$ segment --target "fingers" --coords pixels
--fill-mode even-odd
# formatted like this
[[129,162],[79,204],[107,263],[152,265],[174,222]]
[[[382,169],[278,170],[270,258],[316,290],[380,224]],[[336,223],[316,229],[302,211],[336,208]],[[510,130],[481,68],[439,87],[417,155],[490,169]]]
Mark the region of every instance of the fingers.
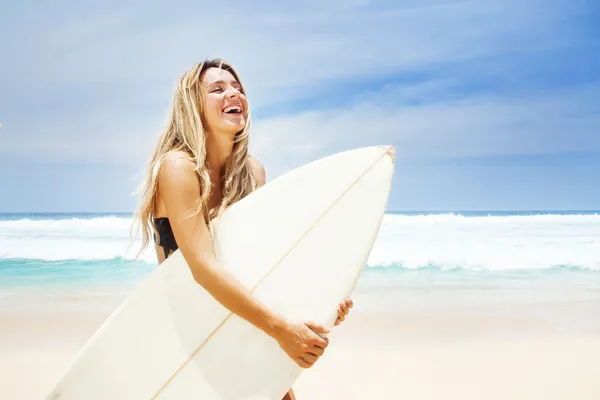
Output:
[[327,337],[321,336],[330,332],[329,328],[322,324],[319,324],[313,321],[305,321],[304,324],[312,331],[310,334],[310,338],[305,342],[308,346],[304,347],[303,353],[295,358],[297,364],[303,368],[309,368],[313,366],[324,353],[329,344],[329,340]]
[[306,353],[300,357],[304,358],[302,359],[305,361],[311,364],[314,364],[319,358],[319,356],[309,352],[310,353]]
[[322,334],[327,334],[331,331],[328,328],[321,324],[316,323],[311,321],[308,321],[304,323],[309,328],[315,333],[314,337],[309,340],[309,344],[325,348],[326,348],[329,342],[328,338],[321,335]]
[[346,316],[347,315],[354,304],[352,300],[348,298],[340,303],[339,308],[338,306],[337,312],[338,316],[334,324],[334,326],[338,326],[339,324],[345,320]]
[[301,356],[295,358],[295,360],[301,367],[305,368],[309,368],[311,367],[318,361],[320,357],[323,353],[323,349],[317,348],[313,348],[314,354],[313,352],[309,352],[305,353]]
[[312,346],[310,350],[310,352],[319,357],[323,355],[325,350],[324,348],[317,346]]
[[306,321],[305,324],[307,326],[312,330],[318,333],[324,333],[326,334],[330,332],[330,330],[325,326],[321,324],[316,323],[312,321]]
[[340,305],[337,310],[337,312],[338,316],[335,324],[338,325],[339,325],[340,322],[344,321],[347,314],[348,314],[349,310],[346,306]]
[[327,338],[323,338],[317,335],[314,336],[316,337],[310,340],[309,341],[310,345],[322,348],[322,349],[326,349],[329,343],[329,339]]
[[313,364],[310,363],[305,360],[301,357],[298,357],[294,359],[298,365],[303,368],[308,368],[312,367]]
[[304,368],[310,368],[323,354],[329,343],[329,339],[325,337],[319,336],[331,332],[326,326],[310,321],[307,322],[291,322],[286,325],[287,330],[280,331],[275,337],[284,351],[300,366]]
[[338,309],[338,313],[344,314],[343,315],[348,313],[349,311],[349,306],[344,302],[343,301],[340,305],[340,307]]
[[313,365],[303,359],[302,357],[297,357],[295,358],[296,364],[297,364],[303,368],[309,368]]
[[348,298],[349,299],[347,299],[340,303],[340,305],[338,309],[338,313],[343,314],[348,314],[350,310],[350,308],[352,308],[354,304],[352,300]]

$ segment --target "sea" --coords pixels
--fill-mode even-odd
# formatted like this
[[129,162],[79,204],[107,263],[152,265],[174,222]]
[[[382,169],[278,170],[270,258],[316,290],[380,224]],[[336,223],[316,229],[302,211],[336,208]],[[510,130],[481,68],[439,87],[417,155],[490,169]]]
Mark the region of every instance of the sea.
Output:
[[[578,211],[435,211],[386,212],[379,234],[353,295],[372,310],[400,313],[423,313],[446,310],[484,310],[488,314],[522,317],[524,312],[537,314],[557,330],[600,330],[600,210]],[[131,214],[115,213],[0,213],[0,298],[31,295],[68,296],[117,294],[126,295],[157,266],[156,256],[151,248],[133,260],[140,241],[130,242]]]

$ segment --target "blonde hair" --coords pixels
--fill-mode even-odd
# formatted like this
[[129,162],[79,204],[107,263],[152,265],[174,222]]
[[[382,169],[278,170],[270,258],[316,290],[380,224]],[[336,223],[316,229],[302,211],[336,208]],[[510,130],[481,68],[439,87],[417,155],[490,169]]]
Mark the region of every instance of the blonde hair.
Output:
[[250,111],[248,106],[245,127],[235,135],[233,149],[226,161],[221,175],[222,201],[216,209],[208,210],[207,203],[212,190],[207,162],[206,135],[204,128],[204,104],[205,88],[201,81],[204,72],[210,68],[219,68],[230,72],[239,83],[243,86],[237,74],[229,64],[221,59],[210,59],[196,64],[180,77],[173,101],[168,121],[165,128],[159,136],[157,145],[147,165],[146,176],[138,190],[141,194],[141,200],[133,220],[132,229],[142,230],[142,244],[136,258],[146,249],[153,233],[153,215],[156,199],[158,174],[162,162],[171,152],[184,151],[195,165],[195,169],[198,175],[200,188],[200,197],[197,202],[196,213],[202,213],[210,229],[210,221],[221,215],[227,207],[240,200],[255,189],[256,183],[248,155],[248,141],[250,126]]

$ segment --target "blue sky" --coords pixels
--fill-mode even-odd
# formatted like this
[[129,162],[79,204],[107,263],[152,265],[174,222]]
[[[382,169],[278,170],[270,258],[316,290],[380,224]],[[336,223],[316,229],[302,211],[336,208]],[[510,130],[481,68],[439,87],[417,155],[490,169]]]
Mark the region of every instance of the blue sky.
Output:
[[586,1],[371,1],[353,0],[336,2],[298,1],[292,5],[277,1],[256,1],[237,6],[198,2],[51,2],[2,2],[0,55],[0,186],[0,211],[132,211],[138,199],[130,195],[165,119],[177,77],[195,61],[216,55],[234,64],[247,88],[254,119],[250,149],[264,162],[268,180],[304,163],[338,151],[377,144],[394,144],[397,148],[397,167],[389,206],[391,210],[572,209],[600,209],[600,31],[600,6]]

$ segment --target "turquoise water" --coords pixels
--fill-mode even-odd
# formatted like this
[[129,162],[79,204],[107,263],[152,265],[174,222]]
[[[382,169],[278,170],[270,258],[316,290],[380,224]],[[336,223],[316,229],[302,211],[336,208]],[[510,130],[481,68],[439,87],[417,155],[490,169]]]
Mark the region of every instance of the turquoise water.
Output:
[[[470,290],[474,288],[495,287],[525,292],[534,288],[557,292],[566,287],[582,292],[600,290],[600,211],[492,211],[414,212],[391,212],[385,215],[380,233],[359,284],[359,290],[381,291],[425,288],[441,290]],[[39,214],[0,214],[0,294],[37,292],[68,293],[128,290],[156,267],[156,258],[152,251],[145,252],[137,263],[132,262],[133,251],[127,252],[131,219],[129,214]]]

